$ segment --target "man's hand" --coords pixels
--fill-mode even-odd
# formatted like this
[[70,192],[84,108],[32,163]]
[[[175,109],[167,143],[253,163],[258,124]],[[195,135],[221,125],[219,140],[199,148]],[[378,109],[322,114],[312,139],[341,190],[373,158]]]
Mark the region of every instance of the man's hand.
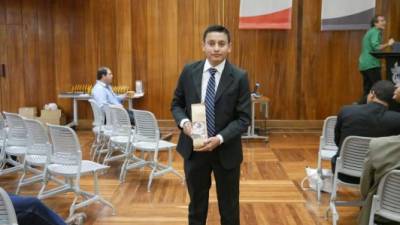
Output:
[[400,86],[398,87],[397,87],[394,93],[393,99],[398,102],[400,102]]
[[127,96],[127,94],[125,93],[118,96],[123,100],[126,100]]
[[204,146],[198,149],[195,149],[195,151],[212,151],[217,147],[220,145],[220,140],[219,138],[214,136],[209,138],[204,142]]
[[395,42],[395,41],[392,37],[390,40],[389,38],[388,45],[388,46],[392,46]]
[[184,123],[183,128],[184,133],[188,136],[191,137],[192,133],[192,123],[189,121],[188,121]]

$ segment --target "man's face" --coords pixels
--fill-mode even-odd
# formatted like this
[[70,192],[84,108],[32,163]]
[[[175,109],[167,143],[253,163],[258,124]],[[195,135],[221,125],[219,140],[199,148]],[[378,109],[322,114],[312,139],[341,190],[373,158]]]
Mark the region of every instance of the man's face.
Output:
[[398,102],[400,103],[400,86],[398,86],[395,91],[394,94],[393,99]]
[[386,25],[386,21],[384,17],[383,16],[379,16],[377,19],[377,22],[375,23],[375,27],[379,29],[384,30]]
[[231,45],[228,41],[228,38],[226,34],[222,32],[209,32],[206,36],[206,37],[203,43],[203,50],[208,60],[212,66],[216,66],[226,59],[226,58],[229,52],[230,54],[231,49]]
[[367,103],[371,103],[375,97],[375,95],[373,91],[369,91],[371,92],[367,95]]
[[112,82],[113,75],[111,70],[107,70],[107,75],[105,76],[103,76],[103,80],[106,84],[110,85]]

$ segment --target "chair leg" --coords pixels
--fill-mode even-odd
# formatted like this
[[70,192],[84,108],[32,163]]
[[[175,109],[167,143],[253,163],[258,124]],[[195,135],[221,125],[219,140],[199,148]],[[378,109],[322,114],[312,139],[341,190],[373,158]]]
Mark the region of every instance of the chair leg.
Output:
[[124,183],[126,178],[126,171],[127,165],[131,156],[131,152],[129,155],[129,152],[126,156],[124,161],[121,167],[120,176],[120,183]]
[[93,161],[95,153],[95,150],[97,146],[98,140],[97,134],[95,134],[94,139],[90,148],[90,157],[92,161]]
[[379,199],[376,195],[374,195],[372,200],[371,211],[370,209],[369,225],[375,225],[374,218],[375,220],[375,214],[377,206]]
[[182,179],[182,183],[185,183],[185,178],[176,171],[172,166],[172,148],[169,148],[168,151],[168,167],[171,168],[171,172],[178,176],[178,177]]
[[19,180],[17,188],[15,192],[15,193],[17,196],[19,192],[24,179],[26,175],[27,170],[27,166],[25,161],[23,169],[23,173],[20,179]]
[[75,192],[75,196],[73,202],[70,207],[69,214],[69,216],[72,216],[74,213],[76,209],[76,204],[80,194]]
[[[109,162],[105,161],[111,157],[114,150],[113,150],[111,141],[109,141],[108,144],[108,150],[103,160],[103,164],[106,165],[108,165],[108,163]],[[99,152],[99,158],[101,154]]]
[[47,171],[45,170],[47,169],[45,169],[43,177],[42,186],[37,196],[37,198],[41,199],[42,196],[46,188],[48,183],[49,175]]
[[320,204],[321,192],[321,187],[319,182],[318,182],[320,178],[322,181],[322,174],[321,157],[321,149],[320,149],[318,154],[317,167],[317,171],[318,181],[316,183],[316,188],[317,200],[318,204]]
[[332,190],[330,198],[329,209],[331,211],[332,215],[332,221],[333,225],[336,225],[339,218],[339,216],[336,207],[337,188],[337,173],[335,173],[334,178],[332,184]]
[[94,187],[95,195],[99,198],[98,200],[102,203],[108,206],[112,209],[112,215],[115,215],[116,213],[116,211],[113,205],[114,204],[112,204],[100,196],[99,190],[98,177],[97,173],[95,172],[93,173],[94,179]]
[[152,191],[150,190],[151,188],[152,183],[154,176],[155,171],[156,173],[157,168],[157,164],[155,164],[149,176],[149,179],[147,187],[147,191],[150,192]]

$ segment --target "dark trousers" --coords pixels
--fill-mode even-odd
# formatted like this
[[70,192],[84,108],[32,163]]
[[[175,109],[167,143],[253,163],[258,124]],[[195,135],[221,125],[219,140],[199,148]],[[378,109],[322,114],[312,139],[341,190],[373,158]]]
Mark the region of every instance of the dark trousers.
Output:
[[53,211],[46,206],[38,199],[34,197],[26,197],[13,195],[9,195],[13,204],[17,216],[18,224],[21,225],[66,225],[63,219],[59,216]]
[[[134,114],[132,110],[126,109],[127,113],[128,113],[131,125],[134,126],[135,124],[134,118]],[[104,124],[107,124],[106,117],[104,120]]]
[[218,203],[221,220],[221,225],[240,225],[239,210],[239,188],[240,166],[228,170],[223,168],[219,160],[218,152],[215,150],[211,152],[194,152],[189,160],[184,160],[184,168],[188,190],[190,198],[189,211],[189,225],[205,225],[207,217],[209,197],[209,190],[211,186],[211,173],[213,172],[216,184]]
[[134,126],[135,125],[134,114],[132,110],[128,110],[127,108],[127,110],[129,117],[131,125]]
[[367,70],[361,71],[360,71],[363,77],[363,95],[361,99],[359,101],[360,104],[365,104],[367,101],[367,96],[369,93],[372,87],[377,81],[381,80],[381,67],[375,67],[377,68],[372,68]]

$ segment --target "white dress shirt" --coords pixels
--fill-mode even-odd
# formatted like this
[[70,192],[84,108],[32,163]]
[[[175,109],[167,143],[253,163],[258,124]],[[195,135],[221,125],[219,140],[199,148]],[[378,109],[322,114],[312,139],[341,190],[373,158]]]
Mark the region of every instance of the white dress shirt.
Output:
[[[209,70],[211,68],[215,68],[217,71],[214,76],[215,76],[215,92],[217,91],[221,76],[225,66],[226,60],[225,60],[216,66],[214,67],[209,63],[208,59],[206,59],[203,70],[202,78],[201,93],[201,103],[204,103],[207,89],[208,82],[211,76]],[[184,124],[184,123],[190,121],[188,118],[186,118],[181,120],[180,124],[179,124],[182,129]],[[220,139],[220,144],[224,143],[223,142],[223,138],[222,135],[218,134],[215,136]]]
[[98,79],[95,85],[92,90],[92,94],[93,98],[96,102],[102,108],[103,106],[107,104],[112,105],[121,105],[124,99],[124,95],[116,95],[112,90],[111,86],[106,84],[103,82],[99,80]]

